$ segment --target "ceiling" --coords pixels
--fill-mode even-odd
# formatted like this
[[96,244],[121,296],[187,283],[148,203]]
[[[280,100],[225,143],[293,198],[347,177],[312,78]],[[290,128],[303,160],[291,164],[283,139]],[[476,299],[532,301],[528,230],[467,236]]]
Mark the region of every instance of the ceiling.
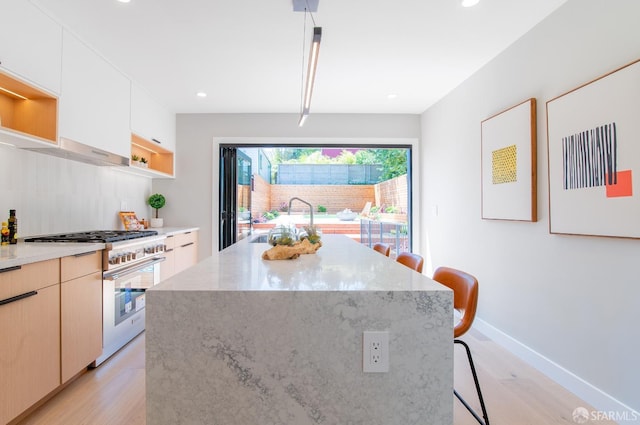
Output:
[[[308,53],[313,22],[309,14],[293,11],[292,0],[132,0],[127,5],[113,0],[31,0],[81,38],[171,111],[181,113],[300,113],[302,77],[306,70],[303,49]],[[567,0],[483,0],[475,7],[463,8],[458,0],[322,0],[312,17],[323,32],[311,109],[311,113],[422,113]],[[198,91],[207,92],[206,99],[195,96]]]

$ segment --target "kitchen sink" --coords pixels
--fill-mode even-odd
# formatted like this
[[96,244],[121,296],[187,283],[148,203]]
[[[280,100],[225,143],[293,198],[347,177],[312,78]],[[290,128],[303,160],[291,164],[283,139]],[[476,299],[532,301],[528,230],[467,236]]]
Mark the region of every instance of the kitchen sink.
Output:
[[250,240],[250,243],[267,243],[268,241],[268,234],[261,234],[263,235],[258,235],[254,237]]

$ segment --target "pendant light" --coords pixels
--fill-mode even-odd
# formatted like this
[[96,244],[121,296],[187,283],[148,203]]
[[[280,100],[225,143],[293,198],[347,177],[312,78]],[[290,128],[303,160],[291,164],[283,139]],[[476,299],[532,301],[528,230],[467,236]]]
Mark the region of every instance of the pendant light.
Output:
[[[311,12],[317,10],[318,0],[311,0],[311,8],[309,0],[293,0],[294,6],[294,11],[304,11],[305,15],[303,30],[303,50],[302,55],[303,63],[302,74],[303,76],[302,81],[303,81],[301,97],[301,112],[298,124],[301,128],[309,114],[314,84],[317,68],[320,44],[322,35],[322,28],[315,25],[315,21]],[[306,29],[306,15],[308,11],[314,23],[313,31],[305,82],[304,75],[305,39]]]
[[310,50],[308,67],[307,70],[306,82],[304,86],[304,94],[302,104],[302,108],[299,126],[303,126],[304,122],[309,114],[310,106],[317,66],[322,31],[322,27],[314,27],[313,37]]

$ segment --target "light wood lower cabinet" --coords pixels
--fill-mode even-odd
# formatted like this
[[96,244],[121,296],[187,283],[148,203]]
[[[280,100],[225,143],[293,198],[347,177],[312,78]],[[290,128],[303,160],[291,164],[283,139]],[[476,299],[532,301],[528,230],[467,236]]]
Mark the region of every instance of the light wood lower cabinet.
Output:
[[0,424],[7,423],[37,402],[60,385],[60,288],[59,284],[60,270],[60,259],[56,259],[12,268],[0,269],[0,328],[1,332],[0,357]]
[[187,232],[185,233],[177,234],[175,237],[175,251],[174,249],[175,256],[174,271],[176,274],[196,264],[198,257],[198,232]]
[[164,253],[165,257],[165,261],[160,264],[160,280],[161,282],[169,278],[175,274],[174,270],[175,270],[175,235],[167,235],[165,242],[165,248]]
[[198,260],[198,231],[187,232],[168,235],[165,241],[165,260],[160,267],[160,275],[161,281],[167,279],[191,266],[196,264]]
[[61,373],[62,383],[66,382],[93,362],[102,352],[102,292],[101,251],[81,255],[61,258]]

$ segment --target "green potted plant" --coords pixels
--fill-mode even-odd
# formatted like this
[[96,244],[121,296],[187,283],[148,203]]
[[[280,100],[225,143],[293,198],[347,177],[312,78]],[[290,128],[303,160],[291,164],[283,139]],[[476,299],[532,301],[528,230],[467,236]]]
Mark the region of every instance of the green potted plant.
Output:
[[132,154],[131,157],[131,161],[132,165],[139,166],[140,164],[140,158],[138,155],[134,154]]
[[164,196],[158,193],[151,195],[148,199],[148,203],[151,207],[155,209],[155,218],[152,218],[150,223],[151,227],[158,228],[163,227],[163,219],[158,217],[158,210],[165,206],[166,200]]
[[140,159],[140,166],[146,168],[148,165],[148,160],[146,158],[142,157]]

